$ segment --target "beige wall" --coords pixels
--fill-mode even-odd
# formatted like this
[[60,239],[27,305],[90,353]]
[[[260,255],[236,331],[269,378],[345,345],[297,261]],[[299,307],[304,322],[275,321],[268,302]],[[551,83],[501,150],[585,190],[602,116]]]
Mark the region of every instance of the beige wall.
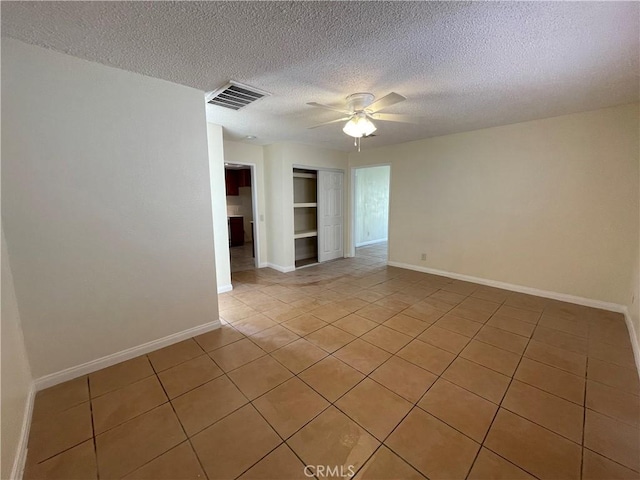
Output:
[[1,304],[1,401],[1,463],[0,478],[9,479],[14,468],[21,468],[21,465],[16,465],[18,448],[32,383],[32,378],[26,352],[14,288],[12,275],[3,230],[2,235],[1,268],[2,273],[1,280],[2,295]]
[[[623,305],[628,303],[631,279],[629,266],[637,259],[638,231],[638,104],[611,108],[440,137],[350,154],[351,166],[392,162],[389,236],[391,261],[446,271]],[[420,253],[427,253],[427,262],[420,261]]]
[[28,356],[34,377],[40,377],[218,320],[211,199],[204,100],[201,91],[86,61],[8,39],[2,40],[2,217]]

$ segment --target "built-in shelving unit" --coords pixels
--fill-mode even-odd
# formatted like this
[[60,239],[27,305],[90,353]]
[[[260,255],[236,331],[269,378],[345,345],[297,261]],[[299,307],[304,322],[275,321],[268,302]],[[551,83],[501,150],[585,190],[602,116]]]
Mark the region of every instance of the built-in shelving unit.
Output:
[[317,263],[318,259],[317,206],[317,172],[310,170],[294,168],[293,172],[294,208],[294,232],[295,254],[295,265],[297,268],[311,264]]

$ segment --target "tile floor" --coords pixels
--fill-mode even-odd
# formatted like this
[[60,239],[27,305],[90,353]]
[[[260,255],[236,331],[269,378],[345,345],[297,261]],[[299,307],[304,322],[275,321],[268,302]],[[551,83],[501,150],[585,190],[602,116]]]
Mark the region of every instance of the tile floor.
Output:
[[255,259],[253,255],[253,242],[246,242],[241,246],[229,247],[230,255],[230,265],[232,273],[255,269]]
[[385,245],[361,249],[357,258],[341,260],[283,275],[267,268],[234,274],[234,291],[219,297],[223,328],[37,393],[25,478],[100,479],[304,479],[304,465],[313,465],[318,478],[354,474],[357,479],[636,479],[640,477],[639,382],[622,315],[385,266]]

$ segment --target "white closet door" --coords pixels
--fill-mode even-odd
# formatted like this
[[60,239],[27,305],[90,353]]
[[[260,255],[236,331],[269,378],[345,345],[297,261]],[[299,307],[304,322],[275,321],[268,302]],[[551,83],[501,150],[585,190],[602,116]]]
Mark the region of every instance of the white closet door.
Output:
[[342,172],[318,171],[318,261],[321,262],[343,257],[343,227],[344,173]]

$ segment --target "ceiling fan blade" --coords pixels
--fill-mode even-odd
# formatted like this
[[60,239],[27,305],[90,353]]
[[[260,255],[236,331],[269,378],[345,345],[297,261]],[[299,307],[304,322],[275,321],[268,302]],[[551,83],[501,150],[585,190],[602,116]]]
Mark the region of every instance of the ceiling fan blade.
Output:
[[307,128],[312,129],[316,128],[334,123],[345,122],[351,118],[351,116],[347,116],[349,117],[345,117],[330,121],[322,123],[309,127]]
[[315,102],[308,102],[307,105],[321,108],[339,112],[345,114],[350,114],[353,113],[349,111],[338,107],[334,107],[329,105],[322,104]]
[[424,120],[420,117],[416,117],[405,115],[397,114],[375,113],[369,116],[374,120],[389,121],[393,122],[412,123],[420,123]]
[[372,113],[374,113],[383,109],[401,102],[407,99],[403,96],[394,92],[392,92],[387,95],[381,98],[374,102],[365,109]]

